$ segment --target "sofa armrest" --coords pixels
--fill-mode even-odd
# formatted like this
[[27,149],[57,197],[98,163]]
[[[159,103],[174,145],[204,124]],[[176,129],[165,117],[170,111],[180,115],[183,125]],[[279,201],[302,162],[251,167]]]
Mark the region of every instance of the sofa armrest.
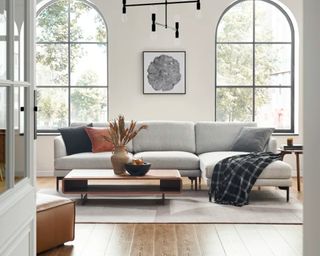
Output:
[[271,137],[269,141],[267,146],[266,151],[269,152],[277,153],[277,142],[275,138]]
[[54,159],[60,158],[66,156],[67,156],[66,148],[63,140],[62,136],[58,136],[54,138]]

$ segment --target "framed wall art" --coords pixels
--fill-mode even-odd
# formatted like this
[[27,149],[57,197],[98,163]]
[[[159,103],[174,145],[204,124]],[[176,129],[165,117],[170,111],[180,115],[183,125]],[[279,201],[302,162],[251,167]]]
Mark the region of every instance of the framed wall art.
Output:
[[186,94],[186,51],[143,51],[143,94]]

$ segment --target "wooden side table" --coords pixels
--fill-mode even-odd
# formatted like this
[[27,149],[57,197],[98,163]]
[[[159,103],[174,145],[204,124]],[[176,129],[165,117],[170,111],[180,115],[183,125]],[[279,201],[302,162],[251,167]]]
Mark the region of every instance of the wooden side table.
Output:
[[297,189],[299,193],[301,191],[300,186],[300,155],[303,154],[303,150],[291,150],[287,149],[285,150],[282,148],[279,149],[279,150],[283,160],[285,155],[290,154],[295,154],[296,158],[296,162],[297,176]]

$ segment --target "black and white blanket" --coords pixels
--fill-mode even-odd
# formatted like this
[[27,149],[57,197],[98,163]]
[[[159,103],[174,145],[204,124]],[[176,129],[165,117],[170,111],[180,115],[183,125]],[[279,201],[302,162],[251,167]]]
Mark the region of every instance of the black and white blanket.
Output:
[[281,155],[268,152],[259,152],[257,153],[251,153],[243,155],[232,156],[222,160],[215,165],[211,182],[211,188],[209,192],[209,197],[214,196],[215,203],[224,204],[229,204],[237,206],[242,206],[248,204],[249,194],[258,177],[267,166],[274,161],[281,160]]

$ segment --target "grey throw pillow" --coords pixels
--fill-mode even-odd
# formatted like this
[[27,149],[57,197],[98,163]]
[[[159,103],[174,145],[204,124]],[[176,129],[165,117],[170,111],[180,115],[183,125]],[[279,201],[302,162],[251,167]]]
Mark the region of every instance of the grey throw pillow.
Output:
[[274,128],[263,128],[247,127],[243,127],[232,148],[233,151],[257,152],[263,152],[274,130]]

